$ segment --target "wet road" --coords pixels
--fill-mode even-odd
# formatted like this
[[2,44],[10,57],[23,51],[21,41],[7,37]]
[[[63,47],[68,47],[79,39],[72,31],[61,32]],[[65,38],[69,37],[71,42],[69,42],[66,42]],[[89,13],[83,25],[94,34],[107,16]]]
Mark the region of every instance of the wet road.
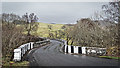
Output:
[[118,66],[118,60],[110,59],[99,58],[87,56],[81,55],[75,55],[65,54],[60,51],[61,45],[59,45],[63,43],[53,40],[51,40],[51,43],[45,46],[41,47],[36,50],[32,51],[28,54],[29,59],[28,59],[30,62],[30,66]]

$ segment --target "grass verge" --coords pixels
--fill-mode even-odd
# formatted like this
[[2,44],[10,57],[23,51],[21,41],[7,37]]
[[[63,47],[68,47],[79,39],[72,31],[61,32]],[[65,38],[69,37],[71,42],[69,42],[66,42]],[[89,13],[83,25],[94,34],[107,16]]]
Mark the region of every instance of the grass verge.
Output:
[[98,56],[101,58],[113,59],[120,59],[120,57],[116,57],[108,56]]
[[17,62],[12,61],[8,62],[2,65],[5,66],[29,66],[29,62],[27,61]]

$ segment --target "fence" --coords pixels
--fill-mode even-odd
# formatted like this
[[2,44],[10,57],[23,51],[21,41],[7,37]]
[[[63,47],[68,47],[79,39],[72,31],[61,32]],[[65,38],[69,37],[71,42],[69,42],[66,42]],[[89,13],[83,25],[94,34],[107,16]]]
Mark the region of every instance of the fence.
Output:
[[[27,52],[32,49],[39,46],[38,45],[41,45],[42,45],[47,43],[51,41],[48,39],[43,41],[33,42],[27,43],[22,45],[16,49],[14,49],[14,56],[13,60],[16,61],[21,61],[23,57],[26,53]],[[37,45],[35,45],[35,44],[39,44]]]

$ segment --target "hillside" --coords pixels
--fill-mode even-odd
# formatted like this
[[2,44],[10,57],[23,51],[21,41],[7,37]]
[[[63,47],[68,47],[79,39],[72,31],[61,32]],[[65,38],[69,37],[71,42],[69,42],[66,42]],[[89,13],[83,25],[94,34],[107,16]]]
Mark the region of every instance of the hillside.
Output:
[[31,32],[33,36],[34,35],[35,35],[43,37],[48,37],[49,29],[48,30],[48,25],[51,25],[52,27],[51,32],[53,32],[57,30],[62,30],[61,27],[65,24],[51,24],[38,22],[38,27],[37,31],[33,31]]

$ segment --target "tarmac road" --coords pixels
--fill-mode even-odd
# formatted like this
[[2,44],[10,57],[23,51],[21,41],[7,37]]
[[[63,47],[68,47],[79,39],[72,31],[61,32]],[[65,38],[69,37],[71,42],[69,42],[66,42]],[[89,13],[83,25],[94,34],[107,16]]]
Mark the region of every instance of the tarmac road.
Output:
[[28,55],[28,59],[30,62],[30,66],[118,66],[118,60],[111,59],[107,59],[101,58],[93,57],[82,55],[75,55],[65,54],[60,51],[60,49],[61,45],[59,44],[63,44],[61,42],[53,40],[50,41],[51,43],[45,46],[39,48],[33,51],[31,51]]

